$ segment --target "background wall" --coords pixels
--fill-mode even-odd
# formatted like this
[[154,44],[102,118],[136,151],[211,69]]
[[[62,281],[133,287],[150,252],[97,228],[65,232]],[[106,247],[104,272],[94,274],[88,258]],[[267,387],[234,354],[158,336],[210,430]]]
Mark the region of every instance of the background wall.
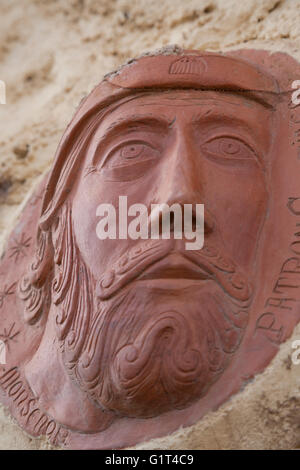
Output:
[[[300,60],[300,0],[45,0],[0,0],[0,80],[5,80],[7,88],[7,105],[0,105],[0,244],[9,231],[24,199],[51,163],[60,138],[81,99],[101,80],[102,76],[133,56],[174,43],[186,48],[220,51],[243,48],[258,48],[287,52]],[[161,448],[300,448],[300,366],[292,366],[290,360],[291,340],[285,345],[267,370],[228,403],[193,427],[178,432],[168,438],[156,440],[144,447]],[[16,427],[7,416],[4,409],[0,409],[0,448],[48,448],[45,440],[32,440]],[[300,337],[299,327],[293,338]]]

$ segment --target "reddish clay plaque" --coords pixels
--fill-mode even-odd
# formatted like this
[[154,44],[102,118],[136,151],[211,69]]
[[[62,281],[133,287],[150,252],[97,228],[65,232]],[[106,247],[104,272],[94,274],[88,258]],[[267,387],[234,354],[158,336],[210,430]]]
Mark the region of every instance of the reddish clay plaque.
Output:
[[[104,79],[81,104],[62,138],[50,173],[28,202],[7,244],[0,263],[0,338],[6,347],[6,364],[0,365],[0,399],[23,429],[33,436],[46,435],[54,445],[77,449],[124,448],[193,424],[237,393],[257,374],[264,370],[300,319],[300,194],[299,179],[300,157],[300,107],[292,101],[292,83],[300,77],[300,65],[286,54],[249,50],[220,54],[178,50],[173,53],[148,55],[133,61]],[[126,237],[120,232],[120,218],[116,219],[116,238],[100,239],[97,234],[99,204],[109,204],[120,210],[120,196],[125,197],[129,208],[137,204],[150,208],[152,204],[204,205],[204,244],[201,249],[186,250],[185,239],[169,238]]]

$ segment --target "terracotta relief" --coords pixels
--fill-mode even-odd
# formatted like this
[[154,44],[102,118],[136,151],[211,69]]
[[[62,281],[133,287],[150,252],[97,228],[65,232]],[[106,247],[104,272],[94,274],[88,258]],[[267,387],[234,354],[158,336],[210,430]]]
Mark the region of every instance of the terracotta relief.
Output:
[[[145,56],[130,63],[104,79],[81,104],[62,138],[50,173],[28,202],[5,248],[0,265],[0,338],[6,346],[6,364],[0,364],[0,398],[23,429],[33,436],[46,435],[53,444],[70,448],[121,448],[170,433],[182,426],[189,426],[236,394],[267,366],[278,350],[280,343],[287,340],[300,319],[300,213],[299,160],[300,107],[292,103],[292,82],[300,78],[300,66],[288,55],[246,50],[222,54],[189,51]],[[204,204],[204,246],[199,250],[185,250],[185,239],[117,238],[100,240],[97,234],[97,207],[103,203],[119,208],[119,196],[127,196],[128,206],[141,203],[150,210],[151,204]]]

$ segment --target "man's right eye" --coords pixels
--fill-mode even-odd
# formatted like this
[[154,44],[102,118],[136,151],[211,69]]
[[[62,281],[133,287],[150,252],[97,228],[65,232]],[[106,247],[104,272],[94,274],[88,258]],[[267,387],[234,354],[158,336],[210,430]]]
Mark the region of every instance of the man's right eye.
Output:
[[107,158],[107,166],[112,167],[126,165],[134,162],[138,160],[152,159],[158,156],[158,151],[149,144],[144,142],[136,141],[124,144],[120,144],[117,148],[111,151]]
[[132,143],[130,144],[125,146],[121,148],[120,153],[121,158],[125,160],[131,160],[140,157],[143,153],[145,151],[146,147],[144,144],[140,143]]
[[160,152],[151,145],[147,143],[139,141],[132,141],[134,142],[123,143],[109,153],[101,169],[101,172],[105,179],[111,181],[129,181],[141,177],[151,166],[159,156]]

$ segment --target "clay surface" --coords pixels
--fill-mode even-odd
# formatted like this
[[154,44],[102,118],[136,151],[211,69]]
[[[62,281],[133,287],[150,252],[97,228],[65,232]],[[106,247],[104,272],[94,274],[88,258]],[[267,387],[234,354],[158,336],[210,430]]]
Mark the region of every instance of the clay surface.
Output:
[[[300,319],[298,296],[300,269],[298,230],[300,207],[297,172],[299,111],[291,102],[291,83],[300,76],[300,66],[287,55],[248,50],[219,54],[178,50],[140,58],[111,74],[82,102],[62,139],[49,175],[28,202],[7,244],[0,266],[1,295],[0,329],[7,345],[7,366],[0,368],[1,399],[22,427],[33,436],[46,435],[52,444],[76,448],[125,447],[146,439],[161,436],[193,423],[223,403],[266,367]],[[205,204],[205,245],[199,252],[185,250],[183,242],[176,240],[99,240],[96,235],[96,210],[99,203],[117,203],[120,194],[127,196],[129,203]]]

